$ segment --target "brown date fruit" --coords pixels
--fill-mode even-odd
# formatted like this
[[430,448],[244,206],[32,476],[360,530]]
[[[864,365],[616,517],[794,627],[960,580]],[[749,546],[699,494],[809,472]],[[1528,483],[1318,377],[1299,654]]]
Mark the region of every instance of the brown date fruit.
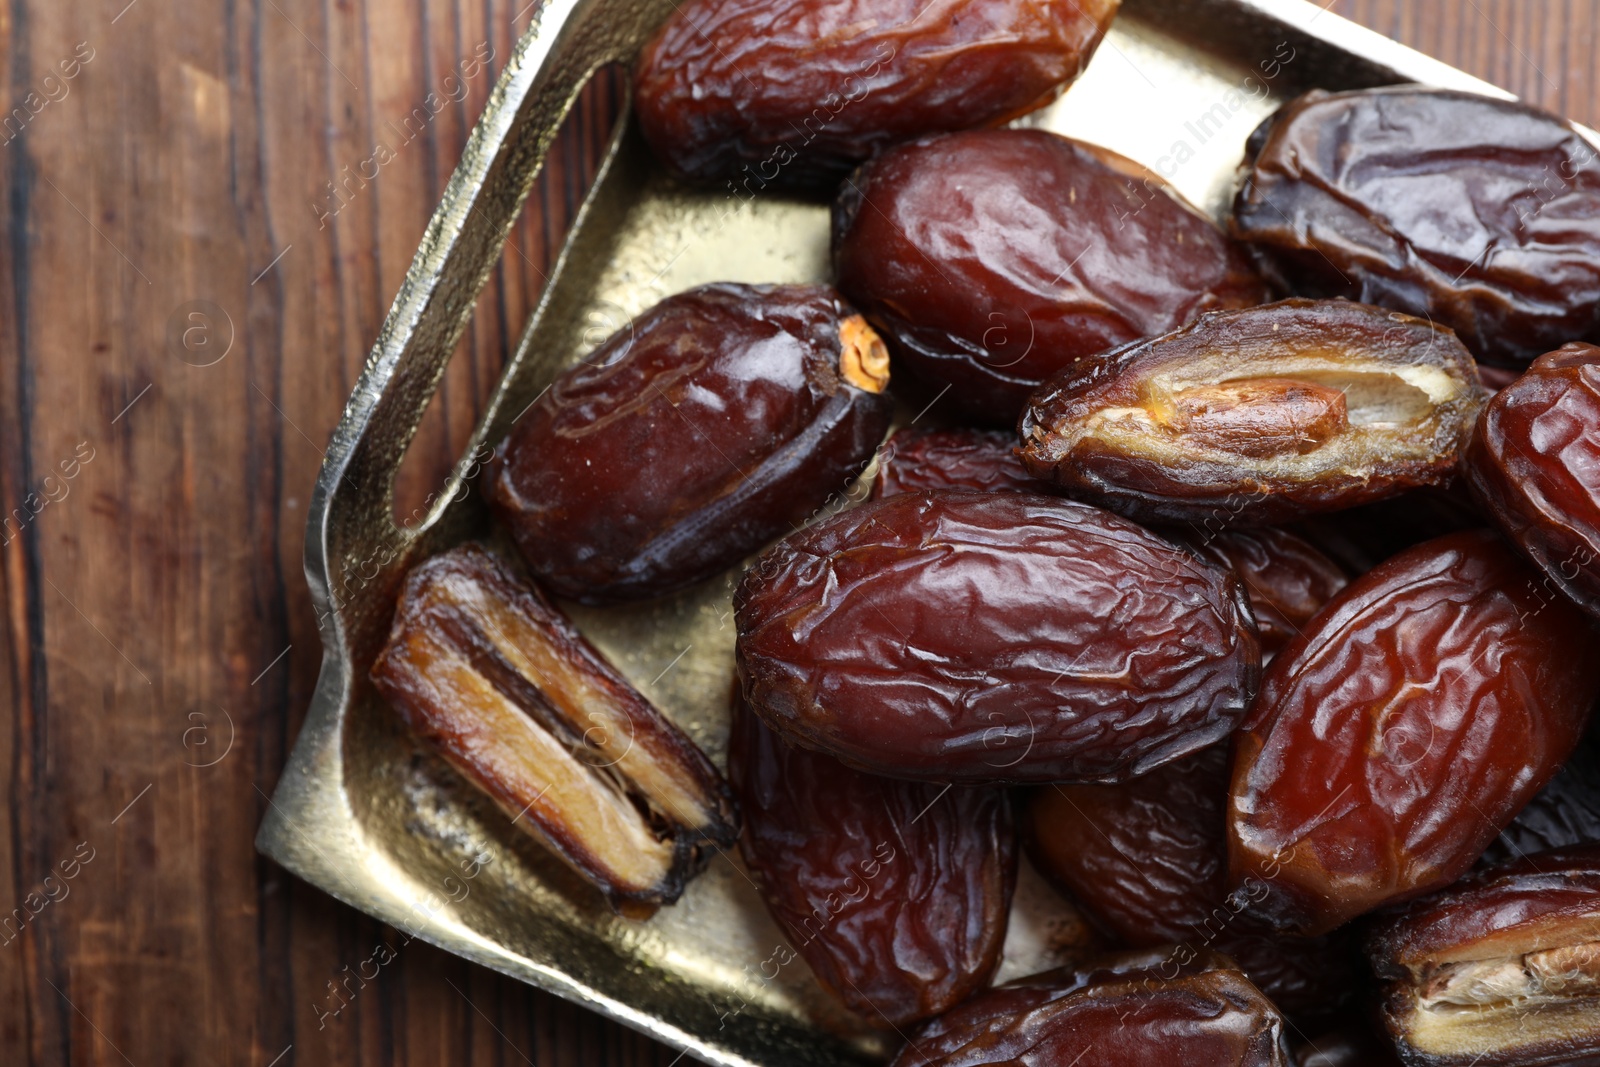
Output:
[[1377,975],[1385,983],[1382,1018],[1405,1063],[1417,1067],[1569,1067],[1600,1064],[1600,844],[1536,854],[1506,867],[1484,871],[1416,904],[1375,931],[1369,951]]
[[1244,580],[1260,637],[1264,662],[1277,652],[1306,625],[1315,613],[1348,583],[1344,571],[1310,542],[1280,527],[1262,527],[1251,529],[1230,529],[1209,535],[1195,529],[1178,531],[1174,536],[1217,564],[1233,570]]
[[735,195],[748,200],[768,187],[830,190],[851,168],[890,144],[926,134],[984,126],[996,126],[1050,103],[1082,71],[1106,32],[1121,0],[950,0],[938,5],[902,0],[812,0],[785,4],[771,0],[688,0],[670,14],[641,54],[635,75],[634,100],[641,132],[660,160],[681,177],[725,182]]
[[1069,370],[1033,395],[1019,423],[1022,460],[1031,473],[1085,499],[1143,521],[1219,525],[1272,523],[1383,499],[1415,487],[1443,484],[1453,478],[1484,394],[1471,356],[1448,331],[1400,314],[1350,302],[1293,300],[1237,311],[1209,313],[1179,331],[1134,343]]
[[712,284],[666,299],[606,341],[589,359],[565,372],[518,418],[490,464],[484,491],[532,570],[553,593],[585,603],[604,604],[665,595],[715,575],[804,520],[865,467],[887,430],[892,412],[886,350],[876,334],[829,287]]
[[1591,712],[1591,724],[1584,737],[1560,771],[1528,804],[1485,852],[1478,866],[1497,866],[1518,860],[1532,853],[1590,843],[1600,843],[1600,721]]
[[878,472],[870,499],[878,499],[904,492],[955,488],[983,491],[1014,491],[1049,493],[1052,487],[1031,477],[1014,454],[1015,438],[1011,433],[962,428],[927,430],[902,429],[893,434],[880,454]]
[[982,993],[930,1023],[901,1050],[891,1067],[974,1067],[1015,1064],[1030,1067],[1173,1067],[1178,1064],[1211,1067],[1287,1067],[1283,1019],[1270,1001],[1224,958],[1204,950],[1185,960],[1168,950],[1145,950],[1099,956],[1078,967],[1028,977]]
[[1594,148],[1564,120],[1524,104],[1449,90],[1396,86],[1339,93],[1312,91],[1284,105],[1254,132],[1247,147],[1245,180],[1233,207],[1232,234],[1250,244],[1263,271],[1282,291],[1317,297],[1344,297],[1417,315],[1452,329],[1478,358],[1499,363],[1526,361],[1570,339],[1600,339],[1600,165]]
[[1497,526],[1545,572],[1548,586],[1568,596],[1593,615],[1600,616],[1600,348],[1586,344],[1570,344],[1539,357],[1517,381],[1498,392],[1481,413],[1467,452],[1466,479]]
[[1228,821],[1230,884],[1236,890],[1254,879],[1264,889],[1253,908],[1279,928],[1319,935],[1365,912],[1427,893],[1461,876],[1573,751],[1600,690],[1600,658],[1592,654],[1595,636],[1583,614],[1563,599],[1541,595],[1538,575],[1493,533],[1478,530],[1439,538],[1402,553],[1345,587],[1269,665],[1257,701],[1237,735]]
[[1224,743],[1119,785],[1055,785],[1039,788],[1030,801],[1027,822],[1028,850],[1036,868],[1122,943],[1140,948],[1172,943],[1213,949],[1234,959],[1252,982],[1289,1015],[1321,1015],[1334,1010],[1356,985],[1355,955],[1348,938],[1337,935],[1314,939],[1285,937],[1265,926],[1246,910],[1257,888],[1249,885],[1230,895],[1226,885],[1225,811],[1229,781],[1229,757]]
[[821,982],[853,1012],[874,1023],[898,1027],[937,1015],[987,986],[1001,956],[1015,874],[1014,828],[1009,802],[1004,791],[978,787],[955,788],[883,778],[850,769],[828,756],[788,745],[745,708],[735,708],[728,773],[745,819],[740,851],[773,916]]
[[833,251],[837,283],[888,339],[894,354],[919,374],[948,387],[950,399],[980,419],[1010,425],[1036,386],[1116,345],[1174,329],[1207,310],[1249,306],[1266,298],[1266,288],[1214,224],[1138,165],[1105,149],[1038,130],[994,130],[949,134],[898,146],[862,167],[841,190],[834,212]]
[[482,546],[470,543],[426,560],[407,575],[387,644],[371,669],[371,680],[414,733],[493,799],[521,827],[598,888],[618,912],[637,919],[678,898],[687,880],[704,867],[713,850],[732,846],[739,830],[728,786],[697,747],[622,677],[540,593]]
[[894,495],[830,517],[772,546],[745,576],[736,593],[737,657],[744,692],[753,709],[791,743],[823,751],[865,771],[900,777],[959,783],[1123,780],[1205,747],[1230,733],[1253,694],[1259,672],[1259,647],[1239,579],[1120,517],[1074,502],[1028,494],[945,490]]

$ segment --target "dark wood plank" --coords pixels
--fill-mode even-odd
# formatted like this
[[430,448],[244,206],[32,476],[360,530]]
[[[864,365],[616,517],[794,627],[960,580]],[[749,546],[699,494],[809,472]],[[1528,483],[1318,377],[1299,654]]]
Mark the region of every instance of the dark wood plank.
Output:
[[[330,431],[502,59],[529,18],[519,0],[13,0],[0,7],[0,84],[10,107],[36,105],[22,129],[0,129],[0,284],[11,299],[0,327],[0,504],[25,516],[0,530],[0,797],[0,1062],[8,1064],[408,1064],[669,1065],[668,1050],[564,1003],[414,942],[354,995],[329,993],[394,933],[297,882],[253,853],[251,840],[310,697],[320,648],[300,573],[306,502]],[[421,504],[458,454],[583,192],[622,92],[615,78],[586,98],[560,145],[418,437],[400,492],[402,517]],[[1596,0],[1338,0],[1333,9],[1579,120],[1600,123]],[[212,347],[183,353],[168,342],[170,323],[205,331]],[[381,143],[394,155],[374,174],[367,162]],[[461,79],[461,63],[490,55],[483,69]]]

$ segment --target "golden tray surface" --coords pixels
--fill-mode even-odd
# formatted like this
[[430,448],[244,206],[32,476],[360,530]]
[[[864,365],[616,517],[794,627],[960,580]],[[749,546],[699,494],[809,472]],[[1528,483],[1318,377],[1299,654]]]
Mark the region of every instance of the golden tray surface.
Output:
[[[833,1005],[800,959],[777,967],[783,939],[735,856],[722,856],[672,905],[643,924],[624,920],[437,759],[414,744],[365,678],[387,631],[401,580],[412,563],[471,537],[493,536],[485,507],[461,480],[474,467],[465,458],[425,519],[403,529],[391,516],[392,479],[559,127],[591,73],[611,61],[630,63],[673,0],[548,0],[511,56],[461,158],[330,443],[309,511],[305,570],[322,627],[324,658],[312,705],[256,840],[261,852],[350,905],[452,952],[580,1003],[712,1064],[787,1067],[881,1060],[883,1038]],[[1338,89],[1411,81],[1507,96],[1500,90],[1300,0],[1128,0],[1082,78],[1055,104],[1023,121],[1114,148],[1163,174],[1189,199],[1216,215],[1224,211],[1248,134],[1283,101],[1311,87]],[[584,205],[465,457],[494,442],[558,372],[661,298],[708,281],[801,282],[827,278],[827,207],[811,201],[682,187],[662,174],[623,114]],[[732,573],[674,598],[628,609],[570,609],[576,622],[639,688],[722,764],[733,666]],[[1055,941],[1074,932],[1047,888],[1024,865],[1000,979],[1050,966]]]

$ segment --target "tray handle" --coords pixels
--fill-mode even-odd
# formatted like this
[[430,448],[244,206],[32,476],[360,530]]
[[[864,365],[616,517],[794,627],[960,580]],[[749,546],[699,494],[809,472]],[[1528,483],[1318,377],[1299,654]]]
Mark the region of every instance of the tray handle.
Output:
[[[406,451],[560,128],[590,76],[607,62],[628,62],[667,4],[654,0],[544,0],[512,52],[463,151],[336,428],[308,510],[305,566],[319,620],[344,631],[343,602],[332,594],[332,563],[343,573],[360,572],[363,583],[395,581],[404,568],[409,548],[428,529],[452,494],[447,491],[424,521],[403,529],[392,517],[393,478],[400,465],[392,459]],[[359,543],[366,558],[355,560],[345,548]]]

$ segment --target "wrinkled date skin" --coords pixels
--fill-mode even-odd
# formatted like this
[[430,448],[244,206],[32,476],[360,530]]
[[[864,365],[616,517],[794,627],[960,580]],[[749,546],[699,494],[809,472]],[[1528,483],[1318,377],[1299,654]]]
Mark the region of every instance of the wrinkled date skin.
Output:
[[1210,221],[1133,163],[1102,148],[1034,129],[955,133],[899,146],[866,165],[842,188],[834,212],[834,263],[839,286],[887,337],[896,356],[925,378],[949,387],[948,398],[982,420],[1010,426],[1033,389],[1076,363],[1123,343],[1183,326],[1204,311],[1257,304],[1268,294],[1241,254]]
[[1383,1021],[1406,1062],[1414,1067],[1589,1067],[1600,1063],[1600,844],[1536,854],[1502,868],[1484,871],[1414,905],[1376,931],[1369,948],[1373,966],[1385,986]]
[[1479,418],[1468,452],[1466,474],[1473,491],[1497,525],[1544,571],[1550,583],[1595,616],[1600,616],[1600,348],[1587,344],[1570,344],[1539,357],[1519,379],[1496,394]]
[[659,158],[682,177],[723,182],[744,200],[770,187],[830,190],[850,169],[887,145],[930,133],[1001,124],[1051,102],[1088,62],[1115,14],[1121,0],[801,0],[690,0],[675,9],[643,52],[636,72],[634,100],[641,131]]
[[790,742],[832,754],[855,767],[890,776],[960,783],[1122,780],[1212,744],[1232,731],[1254,691],[1259,671],[1259,648],[1239,579],[1128,521],[1083,504],[1028,494],[945,491],[898,494],[826,519],[767,550],[736,592],[737,658],[744,691],[753,709]]
[[1482,857],[1479,866],[1497,866],[1514,861],[1532,853],[1600,841],[1600,720],[1591,713],[1590,726],[1583,739],[1556,776],[1523,809]]
[[1120,785],[1045,786],[1033,796],[1028,813],[1028,844],[1035,866],[1121,942],[1140,948],[1175,942],[1187,953],[1205,945],[1234,959],[1254,983],[1290,1015],[1329,1013],[1356,985],[1355,955],[1347,937],[1304,939],[1281,936],[1246,911],[1258,887],[1249,884],[1231,896],[1226,887],[1225,811],[1229,780],[1229,755],[1224,743]]
[[1316,612],[1348,583],[1344,571],[1310,542],[1276,526],[1251,529],[1224,530],[1211,537],[1193,530],[1181,531],[1181,540],[1192,545],[1201,555],[1235,571],[1245,583],[1259,632],[1264,661],[1277,653],[1289,640],[1298,635]]
[[1068,371],[1033,395],[1020,420],[1021,458],[1029,471],[1074,495],[1143,521],[1219,525],[1272,523],[1383,499],[1412,488],[1444,484],[1453,477],[1485,394],[1470,355],[1449,332],[1404,315],[1361,304],[1296,299],[1239,311],[1209,313],[1184,330],[1132,344]]
[[870,499],[878,499],[904,492],[943,489],[969,489],[979,491],[1051,492],[1051,486],[1032,477],[1014,454],[1015,437],[1009,433],[963,428],[928,430],[897,430],[883,450]]
[[534,587],[483,547],[470,543],[424,561],[407,576],[388,641],[370,672],[373,683],[414,733],[493,799],[519,828],[532,835],[597,887],[620,914],[638,919],[675,900],[714,851],[731,846],[739,830],[728,786],[697,747],[622,677]]
[[1424,317],[1452,329],[1479,358],[1495,363],[1524,362],[1568,340],[1600,340],[1600,164],[1593,149],[1565,120],[1519,103],[1458,92],[1409,86],[1336,93],[1313,91],[1285,105],[1252,134],[1247,150],[1247,176],[1234,205],[1232,233],[1251,244],[1265,273],[1286,293],[1355,299]]
[[[882,778],[850,769],[830,757],[788,745],[745,708],[735,708],[728,771],[745,818],[740,850],[775,920],[823,984],[852,1011],[879,1026],[884,1019],[897,1027],[942,1013],[987,985],[1001,957],[1015,870],[1014,830],[1008,797],[1000,789],[954,788]],[[781,955],[763,966],[779,967],[788,962]]]
[[876,334],[827,287],[716,284],[666,299],[605,342],[591,358],[565,372],[520,416],[490,464],[485,493],[534,573],[556,594],[585,603],[606,604],[664,595],[711,577],[800,523],[865,467],[887,430],[892,412],[886,350]]
[[1594,655],[1595,636],[1580,610],[1542,590],[1538,574],[1491,532],[1448,535],[1400,554],[1346,587],[1272,663],[1250,715],[1237,735],[1228,822],[1230,881],[1235,890],[1254,881],[1264,887],[1254,909],[1280,928],[1321,934],[1364,912],[1434,890],[1462,875],[1575,748],[1600,688],[1600,658]]
[[903,1048],[891,1067],[973,1067],[1020,1064],[1030,1067],[1173,1067],[1180,1064],[1213,1067],[1287,1067],[1282,1018],[1271,1002],[1225,959],[1203,949],[1192,959],[1180,963],[1168,949],[1097,956],[1080,968],[1048,972],[1003,985],[970,1000],[929,1024]]

